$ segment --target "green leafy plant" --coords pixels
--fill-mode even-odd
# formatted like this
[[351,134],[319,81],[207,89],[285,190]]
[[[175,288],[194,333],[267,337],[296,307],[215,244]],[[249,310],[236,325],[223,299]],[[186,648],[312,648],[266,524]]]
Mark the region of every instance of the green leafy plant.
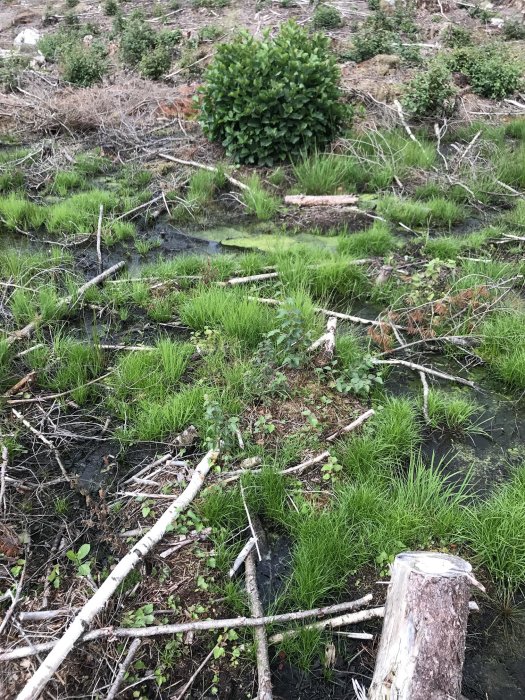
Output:
[[504,23],[503,29],[503,33],[505,40],[509,41],[514,40],[521,40],[525,39],[525,26],[522,22],[516,21],[509,21]]
[[220,446],[222,451],[227,451],[232,448],[237,438],[239,427],[239,421],[238,417],[227,417],[220,403],[213,397],[208,394],[204,394],[204,401],[205,413],[204,418],[206,426],[206,442],[209,449],[216,449]]
[[119,6],[117,0],[105,0],[103,7],[104,14],[108,16],[116,16],[119,10]]
[[306,147],[326,144],[336,132],[338,125],[342,122],[345,111],[340,101],[339,72],[334,59],[328,52],[328,40],[319,34],[310,35],[292,21],[282,26],[278,35],[272,38],[267,33],[261,41],[243,32],[232,42],[220,46],[212,63],[206,73],[204,86],[202,90],[201,122],[207,137],[221,142],[229,155],[243,162],[269,165],[298,153]]
[[148,78],[155,80],[159,80],[165,73],[167,73],[171,65],[171,55],[169,49],[163,45],[159,45],[151,51],[143,55],[139,63],[139,71],[142,76]]
[[450,56],[447,62],[450,69],[464,74],[472,87],[473,92],[483,97],[491,99],[502,99],[516,91],[522,85],[522,68],[519,62],[511,57],[502,44],[494,43],[481,46],[468,47],[456,49]]
[[335,29],[341,27],[343,23],[342,17],[339,11],[334,7],[322,4],[319,4],[316,9],[313,16],[312,21],[313,26],[317,29]]
[[460,26],[450,24],[445,30],[442,37],[443,45],[449,48],[458,48],[473,45],[473,36],[468,30]]
[[334,479],[338,473],[342,471],[342,466],[337,460],[336,456],[330,456],[326,462],[321,469],[322,473],[322,480],[329,481]]
[[123,618],[122,624],[124,627],[135,628],[142,628],[154,623],[154,607],[151,602],[140,607],[136,610],[126,612]]
[[91,546],[88,542],[82,545],[81,545],[77,552],[73,550],[66,551],[66,557],[73,563],[77,570],[77,574],[80,576],[90,576],[91,572],[91,566],[89,562],[85,561],[86,557],[90,554]]
[[62,51],[60,59],[60,65],[64,80],[80,87],[87,87],[101,81],[103,77],[108,71],[108,65],[106,59],[106,51],[102,44],[97,42],[90,47],[87,47],[80,43],[74,43],[70,45]]
[[7,92],[15,89],[24,70],[29,64],[29,59],[24,56],[13,55],[2,59],[0,59],[0,87]]
[[413,117],[421,119],[428,118],[437,118],[452,114],[455,108],[455,91],[450,79],[450,73],[448,69],[439,63],[434,63],[429,68],[415,76],[409,83],[403,102],[405,107]]
[[125,63],[134,66],[138,64],[144,56],[154,49],[156,44],[156,33],[148,23],[146,23],[143,14],[139,11],[134,11],[126,21],[124,27],[120,41],[120,52]]
[[307,349],[312,341],[312,334],[305,315],[293,299],[288,298],[276,312],[277,327],[266,334],[265,340],[260,349],[262,354],[273,358],[280,366],[297,368],[303,364],[307,357]]

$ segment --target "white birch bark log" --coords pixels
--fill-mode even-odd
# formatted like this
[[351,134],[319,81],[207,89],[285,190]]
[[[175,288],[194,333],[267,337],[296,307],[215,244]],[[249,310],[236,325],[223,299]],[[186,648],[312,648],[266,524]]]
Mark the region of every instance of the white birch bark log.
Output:
[[200,489],[218,453],[211,449],[197,466],[188,485],[181,495],[170,505],[149,531],[134,545],[132,550],[119,562],[90,600],[85,604],[52,650],[18,695],[16,700],[37,700],[47,684],[78,640],[89,628],[92,621],[103,608],[111,596],[124,579],[164,536],[168,527],[191,502]]
[[460,700],[470,591],[473,580],[470,564],[461,558],[445,554],[425,552],[409,552],[397,555],[393,565],[385,609],[385,618],[372,682],[368,696],[369,700]]

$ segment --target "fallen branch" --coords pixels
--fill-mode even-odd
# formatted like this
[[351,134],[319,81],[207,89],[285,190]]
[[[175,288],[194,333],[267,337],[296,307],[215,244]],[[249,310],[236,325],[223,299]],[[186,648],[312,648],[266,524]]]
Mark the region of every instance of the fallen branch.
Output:
[[426,374],[474,388],[477,388],[474,382],[457,376],[452,375],[430,368],[414,363],[408,361],[395,359],[389,360],[384,360],[373,358],[373,364],[380,365],[402,366],[417,372],[423,372]]
[[[258,687],[257,700],[272,700],[273,698],[270,667],[267,638],[264,626],[259,626],[254,628],[254,637],[256,645],[256,654],[258,677]],[[249,598],[251,614],[255,617],[263,617],[264,614],[257,587],[255,558],[252,550],[248,555],[245,563],[246,583],[246,588]]]
[[217,283],[220,286],[232,286],[254,282],[264,281],[265,280],[278,278],[279,274],[278,272],[269,272],[267,273],[247,276],[245,277],[234,277],[222,282]]
[[5,392],[4,397],[7,398],[11,396],[16,395],[22,389],[32,382],[37,372],[33,370],[26,375],[15,384],[9,389]]
[[104,206],[103,208],[103,204],[100,204],[99,213],[98,223],[97,228],[96,247],[99,275],[102,271],[102,264],[101,241],[102,225]]
[[52,650],[18,695],[16,700],[33,700],[38,697],[73,647],[105,605],[115,591],[125,578],[164,536],[168,528],[181,512],[189,505],[200,489],[217,455],[216,450],[210,450],[197,466],[187,487],[175,502],[170,505],[149,531],[115,567],[90,600],[86,603],[58,642],[54,645]]
[[[179,164],[206,170],[210,172],[219,173],[219,169],[215,167],[199,163],[195,161],[190,161],[184,160],[162,153],[158,153],[157,155],[162,158]],[[244,191],[249,191],[249,187],[245,184],[223,172],[224,177],[234,186]]]
[[330,443],[343,434],[349,433],[354,430],[375,414],[374,409],[369,409],[364,413],[349,424],[341,428],[325,439]]
[[15,409],[11,409],[13,414],[26,427],[45,445],[52,451],[56,461],[65,479],[72,481],[66,470],[56,446],[29,422],[22,414]]
[[[352,613],[351,613],[313,623],[300,628],[303,629],[334,629],[338,627],[354,624],[376,618],[383,617],[385,609],[383,606]],[[285,640],[293,637],[299,634],[299,630],[290,630],[285,632],[272,635],[268,641],[270,645],[278,644]]]
[[113,374],[113,370],[107,373],[89,381],[81,385],[65,391],[53,394],[47,395],[44,394],[24,399],[11,399],[6,402],[9,405],[18,405],[32,403],[38,403],[49,400],[54,400],[70,394],[77,390],[94,384],[100,382]]
[[9,590],[12,600],[11,604],[4,617],[0,626],[0,634],[2,634],[6,628],[8,623],[11,618],[20,599],[25,577],[28,557],[28,553],[26,550],[23,567],[18,581],[16,586],[16,590],[14,596]]
[[46,621],[60,617],[72,615],[77,612],[80,608],[73,608],[70,607],[66,608],[62,608],[54,610],[43,610],[37,611],[21,612],[17,615],[20,622],[35,622]]
[[131,644],[124,660],[121,664],[117,675],[106,697],[106,700],[112,700],[116,697],[127,670],[131,664],[141,643],[141,639],[135,639]]
[[[84,284],[73,294],[63,298],[58,302],[57,307],[72,307],[85,293],[90,288],[102,282],[109,277],[113,275],[125,266],[125,261],[121,261],[90,280]],[[43,322],[43,318],[40,314],[31,322],[21,329],[13,332],[8,335],[5,340],[8,346],[19,340],[29,338],[32,334]]]
[[214,646],[211,650],[181,690],[177,695],[174,700],[182,700],[182,699],[187,691],[191,686],[196,678],[213,655],[215,648]]
[[[372,600],[372,594],[368,594],[360,599],[344,603],[313,609],[257,618],[239,617],[235,618],[211,620],[199,620],[191,622],[165,625],[150,626],[145,628],[120,628],[108,627],[88,632],[79,636],[76,640],[83,643],[104,638],[145,638],[166,635],[173,635],[181,632],[226,629],[253,628],[259,626],[300,620],[312,617],[318,617],[347,610],[355,610],[361,608]],[[0,651],[0,661],[8,661],[23,658],[54,649],[63,640],[59,640],[5,650]],[[33,696],[27,695],[28,700]],[[16,699],[21,700],[21,695]]]
[[343,206],[356,204],[360,199],[354,195],[334,195],[312,196],[304,195],[289,195],[284,197],[284,203],[301,207],[328,206]]
[[410,139],[414,142],[423,150],[423,146],[421,144],[415,136],[407,123],[405,119],[403,111],[402,106],[396,98],[393,103],[396,108],[398,115],[402,125],[407,133]]
[[6,478],[8,462],[8,448],[4,445],[2,445],[1,452],[0,477],[0,510],[6,511],[5,490]]
[[[280,471],[279,473],[285,475],[295,473],[301,473],[311,466],[319,463],[327,459],[331,456],[329,451],[324,451],[318,455],[307,460],[299,464]],[[219,479],[223,483],[228,483],[236,480],[242,477],[246,473],[260,473],[262,469],[243,469],[233,472],[227,472],[222,475],[224,478]]]

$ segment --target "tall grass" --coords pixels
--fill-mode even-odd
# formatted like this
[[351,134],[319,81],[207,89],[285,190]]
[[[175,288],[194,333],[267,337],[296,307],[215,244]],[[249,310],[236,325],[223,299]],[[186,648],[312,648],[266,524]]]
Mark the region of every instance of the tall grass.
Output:
[[354,233],[348,233],[338,238],[337,249],[339,253],[356,257],[363,256],[380,256],[385,255],[395,247],[396,243],[388,224],[377,220],[371,227],[365,230]]
[[509,386],[522,391],[525,387],[525,316],[524,312],[515,312],[497,312],[483,325],[481,332],[483,340],[481,348],[481,354],[489,362],[492,372]]
[[265,190],[258,176],[253,174],[247,182],[249,189],[243,192],[243,200],[250,214],[255,215],[260,221],[267,221],[273,218],[278,212],[280,205],[280,200]]

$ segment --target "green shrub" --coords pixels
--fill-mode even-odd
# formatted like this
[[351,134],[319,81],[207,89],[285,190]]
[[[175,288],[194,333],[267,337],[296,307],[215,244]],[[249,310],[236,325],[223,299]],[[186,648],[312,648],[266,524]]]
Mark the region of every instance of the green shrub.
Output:
[[64,80],[80,87],[88,87],[101,80],[108,71],[108,65],[106,59],[106,53],[104,47],[100,44],[95,44],[90,47],[87,47],[80,43],[76,43],[69,46],[61,52],[60,63]]
[[339,11],[334,7],[321,4],[316,7],[312,20],[313,26],[317,29],[335,29],[341,27],[343,23],[342,17]]
[[156,39],[157,46],[162,46],[168,49],[172,49],[179,44],[182,38],[182,32],[177,29],[175,30],[162,30],[157,34]]
[[461,48],[455,50],[448,59],[447,63],[450,69],[464,74],[472,87],[473,92],[483,97],[491,99],[502,99],[516,91],[521,85],[522,68],[518,62],[512,59],[502,45],[496,44]]
[[434,63],[429,68],[415,76],[410,82],[403,101],[405,107],[412,116],[418,118],[437,118],[451,114],[454,110],[455,102],[454,98],[455,92],[450,79],[450,73],[442,64]]
[[24,69],[28,67],[29,63],[29,59],[25,56],[13,55],[0,60],[0,87],[3,91],[7,92],[15,89],[18,83],[20,77]]
[[119,6],[117,0],[105,0],[103,7],[104,14],[108,16],[116,16],[119,10]]
[[371,26],[365,25],[355,36],[352,41],[352,48],[349,54],[349,58],[359,63],[374,57],[380,54],[391,54],[394,50],[394,35],[390,30],[378,28]]
[[471,33],[466,29],[462,27],[453,25],[449,25],[443,33],[442,41],[444,46],[450,48],[458,48],[473,45],[473,38]]
[[120,41],[120,51],[124,62],[132,66],[137,65],[143,57],[155,48],[156,42],[156,34],[149,24],[145,22],[143,13],[136,11],[131,14],[124,27]]
[[509,41],[514,40],[521,40],[525,39],[525,26],[523,23],[516,21],[510,21],[505,23],[503,29],[503,33],[505,40]]
[[328,39],[318,34],[311,35],[290,21],[282,26],[279,34],[272,39],[267,34],[261,41],[243,32],[231,43],[221,45],[207,73],[202,93],[201,123],[207,136],[222,143],[229,155],[243,162],[269,165],[299,153],[306,147],[323,146],[331,139],[346,112],[340,102],[339,73],[334,59],[328,52]]
[[143,77],[155,80],[159,80],[164,74],[168,72],[171,65],[171,55],[169,49],[164,46],[160,45],[150,52],[143,55],[139,63],[139,72]]

